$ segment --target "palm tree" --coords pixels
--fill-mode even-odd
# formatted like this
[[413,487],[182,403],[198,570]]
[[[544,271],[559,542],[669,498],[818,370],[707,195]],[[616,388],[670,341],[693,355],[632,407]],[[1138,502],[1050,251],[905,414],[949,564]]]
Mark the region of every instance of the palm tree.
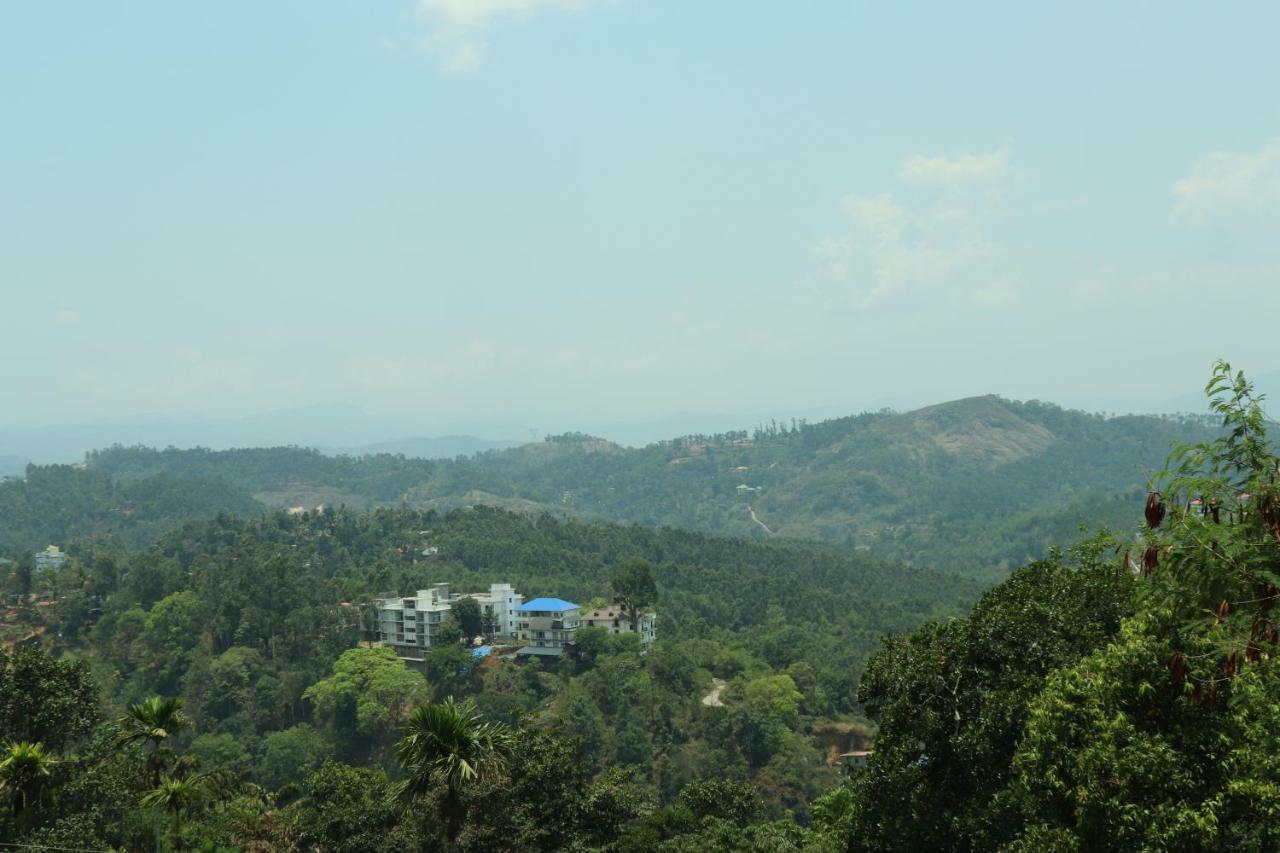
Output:
[[209,793],[204,779],[198,776],[183,778],[163,778],[156,787],[146,792],[139,801],[142,806],[148,808],[159,808],[169,814],[171,842],[175,849],[180,846],[183,815],[201,802]]
[[153,696],[129,707],[126,714],[118,720],[123,732],[117,739],[117,744],[122,745],[141,741],[150,744],[151,752],[148,760],[149,778],[153,784],[157,782],[166,760],[166,756],[162,749],[166,741],[185,727],[188,723],[182,712],[182,700]]
[[32,801],[38,797],[45,780],[49,778],[55,759],[45,752],[42,744],[25,741],[20,741],[6,746],[0,753],[0,790],[13,793],[12,811],[20,826],[24,827],[30,818]]
[[513,744],[510,732],[506,726],[484,721],[471,700],[456,704],[452,696],[443,702],[425,705],[414,710],[408,719],[405,736],[397,743],[397,758],[410,776],[398,785],[398,794],[411,803],[435,790],[442,789],[438,806],[449,843],[454,844],[461,831],[465,810],[463,794],[468,787],[497,775],[504,769]]

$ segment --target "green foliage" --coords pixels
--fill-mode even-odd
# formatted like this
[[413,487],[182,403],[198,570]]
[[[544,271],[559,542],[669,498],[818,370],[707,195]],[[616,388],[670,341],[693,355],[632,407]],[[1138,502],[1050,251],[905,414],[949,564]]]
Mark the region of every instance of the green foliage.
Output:
[[389,648],[353,648],[345,652],[334,662],[331,675],[308,688],[302,696],[312,704],[317,718],[329,724],[337,733],[340,741],[350,744],[362,742],[375,744],[392,735],[413,703],[426,699],[428,683],[422,674],[408,668]]
[[18,741],[6,744],[0,750],[0,794],[7,795],[11,803],[12,811],[20,826],[25,826],[29,821],[36,802],[52,774],[53,757],[45,752],[43,745],[26,741]]
[[260,766],[261,781],[270,788],[278,789],[290,784],[300,783],[311,773],[332,757],[332,745],[310,725],[302,723],[290,728],[268,734],[264,742],[264,752]]
[[254,514],[264,508],[244,490],[216,477],[175,476],[165,473],[122,481],[101,469],[67,465],[27,466],[24,479],[0,478],[0,517],[6,521],[0,528],[0,553],[36,550],[49,544],[79,538],[120,541],[136,548],[150,543],[174,527],[191,520],[211,518],[220,513]]
[[91,679],[87,663],[81,660],[56,660],[42,650],[33,648],[8,652],[0,647],[0,737],[6,740],[36,742],[56,751],[72,745],[91,731],[100,716],[96,687]]
[[224,482],[251,494],[292,496],[306,488],[353,506],[407,504],[441,510],[484,503],[515,508],[536,508],[588,518],[674,526],[756,538],[770,537],[748,508],[777,535],[874,548],[880,555],[993,578],[1043,554],[1051,542],[1069,540],[1083,520],[1095,526],[1125,524],[1144,495],[1143,472],[1158,468],[1171,442],[1212,438],[1212,428],[1203,418],[1106,417],[1065,410],[1049,404],[981,396],[907,413],[870,413],[813,424],[763,426],[752,435],[691,436],[630,450],[587,436],[570,434],[519,448],[452,460],[418,460],[398,456],[332,457],[300,448],[264,448],[226,451],[114,448],[88,455],[88,473],[122,484],[163,476],[182,481]]
[[759,797],[749,785],[729,780],[712,779],[690,783],[681,790],[677,802],[688,810],[694,818],[717,817],[741,825],[752,823],[761,819],[763,807]]
[[890,639],[872,659],[862,682],[860,698],[880,729],[870,767],[857,778],[852,836],[858,849],[992,849],[1011,836],[1015,827],[1004,818],[999,794],[1009,781],[1011,760],[1028,715],[1027,705],[1040,691],[1047,673],[1071,664],[1113,638],[1131,607],[1133,581],[1127,569],[1108,556],[1115,542],[1103,534],[1073,550],[1069,559],[1056,558],[1029,565],[983,596],[969,617],[929,626],[910,636]]
[[632,624],[633,631],[639,631],[639,614],[647,607],[655,603],[658,594],[651,564],[642,558],[634,557],[626,559],[615,569],[610,579],[614,600],[622,606]]
[[403,737],[397,745],[397,758],[408,777],[397,786],[398,793],[409,802],[420,800],[438,791],[437,806],[449,842],[457,839],[465,814],[464,793],[473,786],[485,783],[502,772],[514,744],[508,729],[501,724],[484,721],[471,702],[457,703],[450,697],[442,702],[418,707],[409,717]]
[[209,770],[224,770],[243,771],[252,766],[253,756],[235,736],[227,733],[210,733],[206,732],[194,738],[190,745],[190,752],[198,758],[200,766]]
[[1074,552],[1071,567],[1055,561],[1030,567],[985,595],[967,619],[928,626],[909,637],[892,639],[867,667],[861,695],[881,726],[870,766],[851,779],[848,849],[1113,850],[1274,849],[1280,842],[1280,716],[1280,674],[1275,653],[1280,638],[1271,613],[1280,593],[1280,520],[1276,478],[1280,462],[1268,446],[1265,420],[1245,378],[1220,363],[1208,388],[1224,424],[1220,438],[1176,450],[1147,505],[1146,524],[1134,548],[1098,540]]
[[394,799],[391,783],[383,771],[375,769],[361,769],[331,762],[327,762],[305,779],[303,786],[306,808],[302,811],[301,830],[308,844],[338,853],[364,853],[368,851],[401,850],[412,847],[412,833],[399,828],[400,812]]
[[1280,843],[1280,739],[1280,675],[1276,662],[1277,635],[1271,609],[1280,597],[1280,525],[1276,515],[1278,459],[1269,447],[1260,406],[1245,378],[1220,363],[1207,389],[1225,425],[1221,439],[1177,451],[1148,512],[1139,612],[1126,622],[1117,641],[1052,676],[1042,694],[1032,700],[1026,732],[1012,763],[1017,774],[1009,797],[1027,829],[1019,841],[1022,847],[1055,837],[1081,850],[1105,844],[1117,850],[1198,849],[1273,849]]
[[469,639],[484,633],[483,617],[479,603],[475,599],[464,597],[455,602],[450,611],[450,615],[456,622],[463,637]]

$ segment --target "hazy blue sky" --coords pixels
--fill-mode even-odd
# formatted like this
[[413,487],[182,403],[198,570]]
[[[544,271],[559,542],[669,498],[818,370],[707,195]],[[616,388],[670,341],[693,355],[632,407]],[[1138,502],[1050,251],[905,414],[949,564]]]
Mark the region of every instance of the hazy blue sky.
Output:
[[1280,49],[1280,4],[934,3],[445,0],[358,2],[13,2],[0,4],[0,424],[40,424],[152,412],[251,413],[335,400],[425,424],[596,422],[688,411],[747,412],[857,409],[880,400],[930,401],[988,392],[1096,407],[1152,405],[1199,386],[1217,355],[1257,372],[1280,368]]

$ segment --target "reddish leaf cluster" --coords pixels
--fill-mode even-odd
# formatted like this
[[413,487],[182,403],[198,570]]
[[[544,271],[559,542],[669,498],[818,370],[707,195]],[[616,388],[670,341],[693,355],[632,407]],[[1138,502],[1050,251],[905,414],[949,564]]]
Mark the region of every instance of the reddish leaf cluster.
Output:
[[1166,508],[1159,491],[1151,491],[1146,502],[1145,513],[1146,521],[1150,529],[1158,529],[1161,525],[1165,516]]

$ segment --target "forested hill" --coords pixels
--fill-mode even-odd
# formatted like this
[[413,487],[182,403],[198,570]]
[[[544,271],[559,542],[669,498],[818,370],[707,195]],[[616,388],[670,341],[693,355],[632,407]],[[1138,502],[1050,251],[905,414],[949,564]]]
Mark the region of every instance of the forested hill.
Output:
[[[277,792],[234,813],[210,799],[190,806],[208,824],[194,833],[224,838],[237,815],[263,813],[297,802],[286,814],[324,808],[324,778],[347,769],[323,765],[329,758],[362,768],[390,822],[400,820],[383,769],[402,779],[393,755],[410,707],[471,698],[484,719],[520,728],[530,751],[519,750],[512,771],[541,781],[484,795],[550,803],[539,813],[489,803],[484,812],[521,821],[520,849],[590,849],[558,837],[570,832],[617,834],[625,823],[669,804],[699,780],[736,779],[759,818],[802,818],[809,803],[840,778],[834,756],[867,735],[857,699],[858,677],[881,635],[960,615],[977,594],[976,584],[927,569],[887,565],[850,551],[816,543],[760,543],[673,529],[556,519],[479,507],[446,512],[386,509],[215,518],[182,526],[142,551],[123,550],[101,542],[79,542],[65,566],[27,579],[42,605],[26,609],[52,651],[84,662],[78,703],[37,654],[0,659],[0,723],[54,748],[77,748],[77,759],[61,758],[55,789],[23,827],[0,809],[0,840],[40,826],[63,846],[151,849],[151,822],[129,822],[158,778],[137,772],[143,748],[122,748],[118,730],[100,726],[95,738],[78,739],[150,695],[181,700],[186,726],[163,735],[182,767],[163,765],[176,778],[192,769],[230,774],[237,792]],[[660,636],[646,655],[634,635],[611,638],[603,628],[582,629],[571,656],[516,665],[508,655],[481,661],[460,643],[437,643],[418,669],[408,669],[387,650],[357,646],[379,590],[411,591],[442,581],[461,591],[509,581],[528,597],[554,594],[593,608],[609,601],[620,565],[636,566],[654,581]],[[613,785],[628,795],[626,809],[590,805]],[[466,847],[403,843],[394,849],[508,849],[489,841]],[[343,847],[306,844],[306,849],[389,849],[368,841]],[[527,755],[553,762],[554,772],[518,764]],[[22,582],[15,574],[0,572],[0,595]],[[323,839],[341,830],[312,825],[307,831]],[[48,726],[58,714],[74,716],[75,725]],[[363,826],[349,819],[344,834]]]
[[1080,523],[1124,525],[1143,496],[1148,475],[1162,467],[1172,441],[1201,441],[1213,432],[1206,418],[1143,416],[1103,417],[1036,402],[1021,403],[990,396],[961,400],[906,413],[871,413],[817,423],[772,424],[747,432],[680,438],[633,450],[577,433],[457,460],[421,460],[392,455],[332,457],[298,447],[223,451],[113,448],[90,454],[88,465],[122,483],[164,474],[233,484],[269,506],[400,505],[435,509],[484,504],[654,525],[669,525],[762,539],[778,536],[832,542],[871,550],[881,556],[990,577],[1043,554],[1048,543],[1072,540]]
[[53,543],[64,544],[73,539],[111,539],[127,545],[146,545],[174,528],[192,520],[212,517],[221,512],[243,515],[260,513],[265,507],[244,488],[221,478],[162,472],[119,480],[102,470],[79,465],[26,466],[25,477],[0,479],[0,556],[20,555]]

